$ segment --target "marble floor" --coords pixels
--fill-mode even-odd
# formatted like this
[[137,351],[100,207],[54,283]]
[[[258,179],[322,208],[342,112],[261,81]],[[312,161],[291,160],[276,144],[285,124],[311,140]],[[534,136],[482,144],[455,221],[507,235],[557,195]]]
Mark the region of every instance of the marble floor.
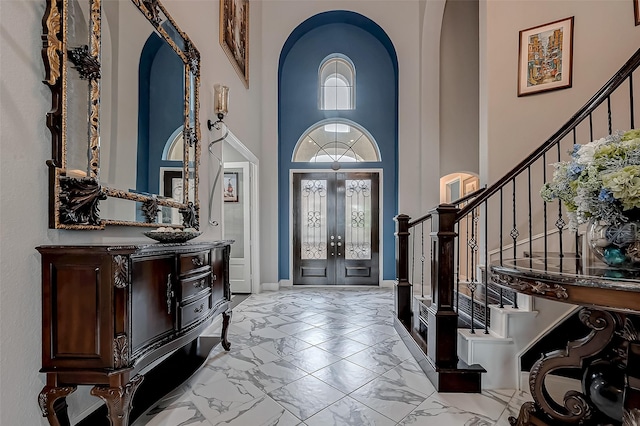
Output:
[[[217,345],[204,367],[185,384],[135,422],[135,426],[232,425],[248,426],[271,425],[306,425],[311,426],[352,425],[439,425],[493,425],[508,426],[508,416],[515,415],[522,402],[531,398],[526,393],[514,390],[494,390],[476,394],[437,393],[399,338],[393,326],[392,314],[393,296],[391,289],[375,288],[336,289],[314,288],[296,288],[250,296],[234,308],[229,337],[232,347],[229,353]],[[211,329],[209,333],[217,335],[219,330]]]

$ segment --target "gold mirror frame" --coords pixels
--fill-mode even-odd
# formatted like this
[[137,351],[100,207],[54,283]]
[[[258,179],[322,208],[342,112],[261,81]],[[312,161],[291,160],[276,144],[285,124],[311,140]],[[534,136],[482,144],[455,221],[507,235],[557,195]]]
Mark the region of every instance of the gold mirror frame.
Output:
[[[189,190],[183,191],[184,198],[182,203],[152,195],[145,195],[103,186],[99,183],[100,165],[100,57],[102,0],[89,0],[90,8],[89,24],[91,33],[88,46],[71,46],[67,45],[69,0],[48,0],[43,20],[43,46],[42,53],[46,74],[44,82],[52,91],[52,109],[47,115],[46,123],[52,134],[52,158],[46,162],[49,167],[49,227],[56,229],[103,229],[107,225],[158,227],[157,214],[160,206],[178,208],[183,218],[182,227],[199,229],[198,172],[200,153],[199,93],[200,79],[200,54],[186,34],[181,31],[159,0],[131,0],[158,33],[171,47],[181,59],[184,65],[184,83],[185,87],[183,136],[184,144],[182,176],[184,188],[189,188],[190,167],[189,148],[194,147],[193,170],[194,200],[189,200]],[[72,177],[67,175],[67,98],[68,94],[67,77],[67,61],[71,62],[81,78],[89,82],[88,146],[91,158],[87,160],[87,177]],[[112,197],[142,203],[141,210],[147,222],[101,219],[99,215],[99,201]],[[162,26],[165,21],[169,22],[180,36],[183,48],[179,47]],[[192,102],[194,117],[190,116]]]

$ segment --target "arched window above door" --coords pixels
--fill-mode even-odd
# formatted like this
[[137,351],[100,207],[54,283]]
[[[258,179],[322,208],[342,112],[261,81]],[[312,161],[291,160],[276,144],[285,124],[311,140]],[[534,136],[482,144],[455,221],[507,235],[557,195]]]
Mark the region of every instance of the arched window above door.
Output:
[[292,162],[380,162],[381,158],[378,146],[374,139],[367,131],[351,121],[340,119],[329,119],[320,122],[310,128],[299,140],[294,151]]
[[355,68],[352,61],[344,55],[336,53],[325,58],[319,68],[319,99],[320,109],[325,110],[348,110],[355,109]]

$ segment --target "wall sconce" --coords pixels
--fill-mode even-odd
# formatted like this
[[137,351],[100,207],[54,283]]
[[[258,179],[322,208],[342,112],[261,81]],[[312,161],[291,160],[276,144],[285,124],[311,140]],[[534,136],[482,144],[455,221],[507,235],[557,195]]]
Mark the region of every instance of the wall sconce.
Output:
[[214,128],[219,130],[224,117],[228,112],[229,91],[229,87],[224,85],[216,84],[214,87],[214,110],[217,115],[218,120],[215,123],[210,120],[207,121],[207,126],[210,131]]

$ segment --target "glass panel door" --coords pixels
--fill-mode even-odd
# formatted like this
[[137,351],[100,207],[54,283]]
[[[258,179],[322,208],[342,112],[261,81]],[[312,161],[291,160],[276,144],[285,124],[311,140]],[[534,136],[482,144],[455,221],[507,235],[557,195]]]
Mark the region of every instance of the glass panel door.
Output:
[[379,249],[378,174],[366,172],[304,173],[294,174],[293,184],[294,204],[293,221],[294,225],[293,284],[336,285],[364,284],[377,285],[379,281]]

